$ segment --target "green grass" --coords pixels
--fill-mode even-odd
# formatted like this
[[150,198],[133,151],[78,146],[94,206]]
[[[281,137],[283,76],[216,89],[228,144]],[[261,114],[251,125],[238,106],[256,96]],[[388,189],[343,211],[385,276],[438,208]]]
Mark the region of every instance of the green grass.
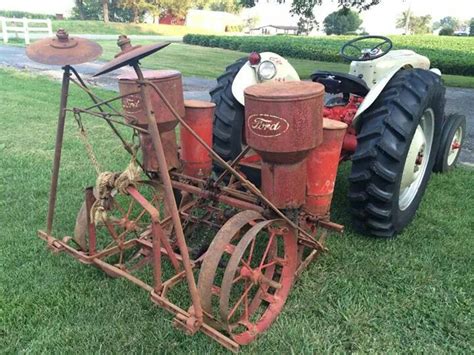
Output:
[[146,35],[180,36],[182,36],[188,33],[212,33],[209,31],[203,30],[199,28],[185,26],[154,24],[142,24],[109,22],[108,25],[101,21],[64,20],[52,20],[53,32],[60,28],[66,29],[69,33],[80,34],[109,34]]
[[[344,62],[343,58],[339,54],[341,46],[355,36],[251,36],[205,35],[189,34],[183,37],[183,43],[236,50],[247,52],[256,51],[267,51],[276,52],[283,56],[305,59],[335,62]],[[474,41],[473,37],[468,37],[424,35],[404,36],[390,35],[395,49],[410,49],[429,58],[432,66],[438,68],[443,72],[447,74],[474,76]],[[373,41],[363,45],[370,47],[377,43]]]
[[[428,353],[468,353],[472,351],[474,265],[472,260],[474,220],[474,175],[472,170],[458,169],[449,174],[433,176],[415,220],[398,239],[387,241],[371,239],[355,234],[350,226],[346,196],[349,165],[345,163],[339,175],[332,212],[333,220],[347,225],[345,236],[332,236],[328,241],[329,251],[312,264],[295,286],[281,315],[267,333],[244,349],[242,353],[325,353],[329,352]],[[151,303],[146,293],[122,279],[111,279],[94,267],[82,265],[65,254],[53,255],[36,236],[36,229],[44,228],[60,88],[57,82],[19,72],[0,70],[0,132],[0,234],[0,345],[4,353],[142,353],[224,353],[219,345],[200,333],[190,338],[172,327],[171,316]],[[83,187],[94,183],[95,177],[79,141],[74,120],[69,116],[67,122],[55,229],[57,235],[71,235],[76,214],[82,200]],[[103,123],[92,119],[85,121],[92,142],[99,145],[96,152],[105,169],[124,169],[128,159]],[[84,106],[89,102],[76,90],[72,90],[69,104]],[[104,97],[110,97],[110,92],[98,91]]]
[[[146,58],[142,62],[146,68],[155,69],[166,69],[173,68],[181,71],[184,76],[194,76],[215,79],[224,72],[226,66],[230,65],[237,59],[248,55],[248,53],[217,48],[205,47],[180,43],[172,43],[171,45],[154,55]],[[349,68],[349,64],[317,61],[303,59],[287,58],[296,69],[302,79],[308,79],[311,73],[317,70],[348,72]],[[474,88],[474,77],[454,75],[442,75],[446,86],[457,87]],[[98,41],[105,51],[100,59],[111,60],[118,51],[118,48],[115,41],[105,40]],[[10,39],[9,45],[20,46],[24,46],[23,40]],[[147,44],[154,43],[153,41],[133,41],[133,44]]]
[[[156,54],[145,59],[142,62],[145,67],[153,69],[162,69],[171,67],[181,71],[186,76],[198,76],[208,78],[216,78],[224,72],[226,66],[231,64],[237,59],[249,55],[247,53],[224,49],[204,47],[179,43],[172,43],[171,45]],[[301,78],[308,79],[311,73],[317,70],[326,70],[333,71],[348,72],[349,68],[348,64],[341,63],[325,62],[301,59],[287,58],[297,71]],[[446,86],[474,88],[474,77],[470,77],[454,75],[443,75]],[[98,41],[104,49],[102,58],[106,60],[111,60],[117,52],[118,47],[114,41]],[[153,42],[147,41],[135,41],[134,44],[148,44]]]

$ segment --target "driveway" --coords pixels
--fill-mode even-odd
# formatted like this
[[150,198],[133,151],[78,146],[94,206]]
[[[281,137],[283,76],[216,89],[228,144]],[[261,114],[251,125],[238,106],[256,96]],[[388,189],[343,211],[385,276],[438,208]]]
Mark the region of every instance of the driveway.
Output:
[[[448,87],[446,91],[446,113],[458,112],[466,116],[467,120],[467,127],[466,138],[460,160],[464,163],[474,166],[474,89],[456,88]],[[62,74],[61,68],[55,66],[45,65],[33,62],[27,58],[23,47],[5,46],[0,45],[0,67],[10,67],[22,70],[28,70],[41,73],[60,79]],[[130,71],[130,68],[123,68],[96,78],[91,76],[106,62],[100,61],[78,65],[75,67],[88,84],[101,87],[112,90],[118,91],[117,77]],[[186,99],[192,99],[209,100],[210,98],[208,93],[211,88],[215,86],[215,80],[195,77],[183,77],[184,95]]]

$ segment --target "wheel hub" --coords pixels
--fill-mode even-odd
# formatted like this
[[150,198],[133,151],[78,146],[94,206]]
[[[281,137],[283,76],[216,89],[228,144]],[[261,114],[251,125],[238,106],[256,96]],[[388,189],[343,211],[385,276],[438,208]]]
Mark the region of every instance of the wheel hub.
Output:
[[460,149],[463,133],[462,127],[458,127],[458,128],[455,133],[452,141],[450,147],[447,160],[448,166],[451,166],[454,162],[455,161]]
[[400,185],[399,202],[399,206],[400,210],[404,210],[408,208],[416,196],[426,171],[430,158],[432,147],[434,132],[434,113],[432,109],[427,109],[422,116],[415,132],[406,158]]

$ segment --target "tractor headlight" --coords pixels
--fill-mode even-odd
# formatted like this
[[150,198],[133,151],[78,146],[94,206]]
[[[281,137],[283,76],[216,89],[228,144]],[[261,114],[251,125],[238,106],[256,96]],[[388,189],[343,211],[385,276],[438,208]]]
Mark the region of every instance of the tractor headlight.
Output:
[[260,80],[269,80],[273,78],[276,74],[276,68],[275,64],[271,61],[266,60],[260,63],[257,70],[258,75]]

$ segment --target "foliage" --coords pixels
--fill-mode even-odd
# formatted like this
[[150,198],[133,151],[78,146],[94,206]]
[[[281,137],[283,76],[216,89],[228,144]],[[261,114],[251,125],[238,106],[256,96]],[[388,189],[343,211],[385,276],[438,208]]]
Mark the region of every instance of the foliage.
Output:
[[411,34],[423,34],[431,32],[431,25],[430,27],[431,19],[431,15],[417,16],[409,11],[404,11],[396,21],[396,28],[406,28],[408,23],[408,32]]
[[346,8],[343,8],[328,15],[323,21],[326,34],[329,35],[334,34],[338,35],[345,34],[349,32],[354,32],[359,28],[362,23],[362,19],[360,17],[358,13]]
[[250,29],[255,28],[259,21],[260,20],[258,16],[249,16],[244,19],[244,27]]
[[474,18],[471,18],[469,25],[469,34],[470,36],[474,36]]
[[40,14],[22,11],[21,11],[0,10],[0,17],[13,18],[18,18],[39,19],[55,19],[55,16],[53,15],[44,14]]
[[131,10],[133,14],[133,22],[135,23],[139,23],[140,21],[140,16],[142,16],[145,12],[149,11],[153,11],[155,7],[154,4],[156,0],[120,0],[120,6],[123,8]]
[[[102,0],[76,0],[72,12],[72,19],[85,20],[103,20],[103,5]],[[108,3],[109,20],[115,22],[131,22],[133,19],[133,12],[120,6],[120,0],[109,0]]]
[[447,16],[436,22],[432,25],[435,30],[441,28],[448,28],[453,30],[453,32],[459,29],[461,25],[461,21],[458,19],[454,17],[451,16]]
[[254,7],[256,4],[255,0],[239,0],[239,2],[242,7],[249,8]]
[[442,36],[453,36],[454,33],[454,29],[449,27],[445,27],[447,28],[443,28],[439,31],[439,35]]
[[[188,34],[182,39],[186,43],[210,47],[217,47],[242,51],[248,53],[252,51],[272,51],[284,56],[298,58],[334,62],[343,62],[338,52],[345,42],[353,37],[344,36],[338,37],[315,37],[275,36],[270,37],[254,36],[231,36],[197,35]],[[429,58],[433,67],[439,68],[443,73],[474,76],[474,41],[468,37],[458,37],[442,38],[433,35],[417,36],[391,36],[395,49],[411,49]]]
[[237,0],[210,0],[208,5],[211,11],[222,11],[232,13],[238,13],[242,7],[241,3]]
[[[180,71],[185,76],[200,77],[214,79],[220,75],[230,63],[249,54],[244,52],[218,48],[204,47],[179,43],[173,43],[157,55],[148,57],[142,60],[144,68],[155,69],[167,69],[172,68]],[[301,79],[309,79],[311,74],[316,70],[328,71],[345,72],[349,71],[349,63],[319,61],[286,57],[291,65],[295,68]],[[443,74],[444,80],[447,86],[465,87],[474,88],[474,77],[447,75]],[[97,42],[103,47],[103,54],[101,59],[106,60],[111,60],[117,52],[117,46],[115,41],[107,40]],[[139,44],[143,45],[156,43],[152,41],[133,41],[134,44]],[[179,29],[186,26],[167,26]],[[167,25],[158,25],[162,27]]]
[[303,34],[307,35],[315,28],[319,28],[319,25],[315,18],[313,14],[309,15],[311,16],[305,17],[300,17],[297,23],[298,30],[297,32],[299,35]]
[[155,16],[163,16],[163,14],[170,14],[178,18],[185,18],[187,12],[192,5],[192,0],[152,0],[151,5],[152,5],[149,11]]
[[[298,16],[299,18],[298,24],[302,26],[299,31],[303,33],[306,32],[308,28],[312,28],[318,25],[317,21],[315,20],[314,13],[314,7],[322,4],[323,0],[292,0],[292,6],[290,12],[293,16]],[[360,11],[369,9],[372,5],[377,5],[382,0],[337,0],[338,6],[345,8],[354,8]],[[284,2],[284,0],[277,0],[280,2]]]

